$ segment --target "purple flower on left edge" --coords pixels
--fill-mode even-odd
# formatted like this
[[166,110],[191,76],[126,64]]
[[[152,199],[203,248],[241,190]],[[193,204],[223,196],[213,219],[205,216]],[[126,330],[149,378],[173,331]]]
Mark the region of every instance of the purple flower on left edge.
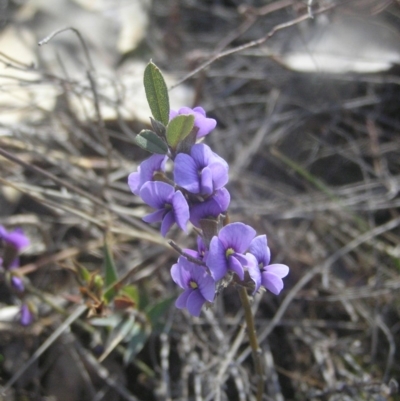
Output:
[[181,107],[178,111],[170,110],[169,116],[170,120],[179,115],[186,114],[194,115],[195,120],[194,121],[194,127],[198,128],[197,139],[201,138],[207,135],[215,128],[217,123],[215,119],[207,118],[205,111],[202,107],[196,107],[192,109],[188,107]]
[[[267,239],[266,235],[261,235],[252,240],[248,250],[247,256],[251,266],[255,266],[255,269],[249,269],[249,273],[255,282],[257,291],[260,285],[264,287],[276,295],[280,293],[284,286],[282,278],[286,277],[289,272],[289,267],[282,264],[270,264],[270,250],[267,244]],[[257,278],[257,273],[258,271],[259,278]]]
[[158,210],[142,218],[145,222],[150,223],[162,221],[161,228],[161,233],[164,237],[175,222],[184,232],[187,232],[186,225],[189,219],[189,207],[187,202],[181,191],[175,191],[174,187],[166,183],[158,181],[152,181],[144,184],[140,191],[140,196],[145,203]]
[[244,280],[244,270],[248,265],[249,263],[245,253],[256,234],[256,231],[251,227],[242,223],[231,223],[222,228],[219,232],[218,236],[214,236],[211,241],[206,261],[207,266],[210,270],[212,277],[217,281],[223,278],[229,270],[237,274],[240,280]]
[[27,236],[24,234],[22,229],[18,228],[10,232],[6,232],[8,231],[2,226],[0,226],[0,240],[4,241],[4,243],[12,246],[17,252],[21,252],[24,248],[28,246],[30,242]]
[[206,271],[205,267],[188,261],[185,257],[181,256],[178,260],[178,263],[173,265],[171,269],[171,276],[174,282],[185,291],[176,299],[175,306],[180,309],[187,308],[190,314],[194,316],[199,316],[203,305],[207,302],[213,302],[215,294],[215,283],[211,276]]
[[228,174],[229,168],[227,162],[211,150],[209,146],[202,144],[193,145],[190,151],[190,155],[185,153],[179,153],[174,160],[174,180],[177,185],[192,193],[209,196],[215,191],[223,187],[227,184],[229,178]]
[[9,232],[2,226],[0,226],[0,242],[2,242],[4,246],[3,258],[0,258],[0,265],[6,269],[13,269],[19,266],[19,260],[18,256],[20,252],[30,244],[30,242],[28,238],[20,228],[14,230]]
[[131,190],[135,195],[139,195],[140,190],[145,183],[153,180],[153,177],[156,172],[165,172],[165,166],[167,159],[167,157],[163,155],[154,154],[140,164],[137,171],[132,173],[128,177],[128,184]]

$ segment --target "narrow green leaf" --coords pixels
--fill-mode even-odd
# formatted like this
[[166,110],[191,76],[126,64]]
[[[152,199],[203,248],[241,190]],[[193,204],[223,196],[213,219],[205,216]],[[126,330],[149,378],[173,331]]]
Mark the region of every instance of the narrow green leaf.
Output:
[[170,121],[167,127],[166,137],[168,143],[171,147],[175,149],[181,141],[183,141],[189,134],[192,130],[194,125],[194,115],[178,115]]
[[153,116],[155,119],[161,122],[166,126],[169,120],[169,101],[168,90],[165,82],[161,72],[157,66],[151,62],[146,66],[144,73],[144,84],[147,100]]
[[106,317],[94,318],[90,319],[90,324],[94,326],[103,327],[107,327],[114,328],[120,323],[122,319],[120,315],[118,314],[112,314]]
[[142,148],[152,153],[163,154],[168,154],[168,147],[166,143],[154,132],[149,130],[142,130],[135,138],[135,143]]
[[111,250],[109,242],[109,238],[106,234],[104,248],[105,260],[104,264],[105,268],[105,285],[107,289],[104,294],[104,297],[107,302],[109,302],[113,299],[117,292],[113,285],[118,281],[118,277],[115,264]]
[[108,355],[123,341],[125,340],[136,324],[135,322],[135,318],[133,315],[129,315],[129,316],[118,324],[111,332],[107,341],[105,349],[103,353],[99,358],[100,363],[105,360]]
[[141,329],[139,325],[138,325],[134,328],[138,331],[135,334],[134,330],[132,330],[131,335],[132,335],[126,348],[126,351],[123,358],[124,362],[126,365],[130,363],[134,358],[137,354],[139,352],[140,352],[145,344],[148,337],[148,333]]
[[89,282],[91,278],[91,274],[88,269],[83,266],[84,265],[77,264],[77,271],[79,279],[81,279],[84,283],[88,283]]

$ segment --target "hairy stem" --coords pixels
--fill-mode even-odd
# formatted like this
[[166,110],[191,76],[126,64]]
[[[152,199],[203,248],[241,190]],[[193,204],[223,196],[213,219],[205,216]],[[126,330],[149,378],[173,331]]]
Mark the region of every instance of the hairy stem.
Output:
[[257,377],[257,391],[256,400],[261,401],[263,396],[264,388],[264,373],[261,358],[261,350],[259,346],[255,327],[254,320],[248,295],[245,287],[239,286],[239,293],[245,316],[249,340],[252,351],[252,355],[256,373]]

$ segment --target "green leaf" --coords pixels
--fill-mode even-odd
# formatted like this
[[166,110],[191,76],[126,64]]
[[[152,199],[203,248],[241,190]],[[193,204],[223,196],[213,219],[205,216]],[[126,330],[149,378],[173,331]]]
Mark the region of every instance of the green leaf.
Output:
[[189,134],[184,140],[180,142],[176,149],[177,153],[185,153],[190,154],[190,151],[193,145],[196,143],[197,139],[198,128],[194,127]]
[[125,340],[132,331],[137,324],[136,324],[135,320],[135,316],[129,315],[126,319],[122,320],[111,332],[107,341],[105,349],[101,356],[99,358],[100,363],[105,360],[105,359],[121,342]]
[[167,127],[166,137],[168,143],[171,147],[175,149],[179,143],[185,139],[189,134],[192,130],[194,125],[194,115],[178,115],[170,121]]
[[147,100],[153,116],[155,119],[161,122],[166,126],[169,120],[169,101],[168,90],[166,84],[162,75],[158,67],[154,63],[150,62],[146,67],[144,73],[144,84]]
[[123,287],[120,292],[128,297],[137,305],[139,304],[139,292],[137,287],[133,285],[127,285]]
[[112,314],[112,315],[106,317],[94,318],[90,319],[90,324],[94,326],[103,327],[109,327],[114,328],[120,323],[122,319],[120,315],[116,314]]
[[77,269],[78,277],[85,283],[89,283],[89,282],[91,278],[91,274],[88,269],[83,266],[84,265],[77,264]]
[[105,285],[107,289],[104,294],[104,297],[107,302],[109,302],[113,299],[117,292],[117,290],[112,286],[118,281],[118,277],[116,268],[109,242],[109,238],[106,234],[104,247],[105,259],[105,264],[104,262],[105,270]]
[[133,328],[137,330],[136,334],[133,329],[130,335],[132,335],[126,348],[126,352],[124,354],[123,360],[126,365],[130,363],[133,360],[137,353],[141,351],[148,337],[148,333],[142,329],[137,325]]
[[142,148],[152,153],[163,154],[168,154],[168,147],[166,143],[154,132],[149,130],[142,130],[135,138],[135,143]]
[[151,125],[153,129],[154,132],[159,136],[163,138],[165,138],[166,131],[166,127],[161,122],[156,120],[151,117],[150,116]]

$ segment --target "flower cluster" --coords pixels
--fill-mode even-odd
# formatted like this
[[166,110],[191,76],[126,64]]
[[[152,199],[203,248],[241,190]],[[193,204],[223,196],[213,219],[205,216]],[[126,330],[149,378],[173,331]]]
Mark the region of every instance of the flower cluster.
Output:
[[[283,287],[282,278],[288,274],[290,268],[281,264],[270,264],[270,252],[265,235],[257,236],[253,228],[241,222],[226,224],[230,195],[225,187],[229,178],[229,167],[226,161],[198,140],[210,133],[216,127],[216,120],[207,117],[203,107],[192,108],[184,107],[177,111],[170,110],[170,121],[178,116],[194,116],[194,123],[191,133],[175,148],[169,147],[166,155],[154,154],[141,163],[137,171],[130,174],[128,178],[128,184],[132,192],[155,210],[142,219],[148,223],[161,222],[161,233],[164,237],[174,224],[186,233],[189,220],[199,234],[196,251],[188,249],[182,251],[177,263],[172,266],[171,275],[174,282],[184,290],[175,303],[177,308],[187,308],[192,315],[199,316],[203,305],[214,301],[219,282],[229,279],[257,291],[262,287],[278,295]],[[168,163],[173,164],[169,170]],[[170,177],[166,171],[171,171]]]
[[[3,251],[2,256],[0,259],[0,269],[6,272],[7,281],[17,294],[22,295],[25,289],[25,288],[22,278],[14,270],[19,267],[19,255],[23,249],[29,245],[29,240],[20,228],[9,232],[2,226],[0,226],[0,243],[2,246]],[[22,325],[28,325],[33,321],[33,316],[28,305],[26,304],[21,304],[20,321]]]

